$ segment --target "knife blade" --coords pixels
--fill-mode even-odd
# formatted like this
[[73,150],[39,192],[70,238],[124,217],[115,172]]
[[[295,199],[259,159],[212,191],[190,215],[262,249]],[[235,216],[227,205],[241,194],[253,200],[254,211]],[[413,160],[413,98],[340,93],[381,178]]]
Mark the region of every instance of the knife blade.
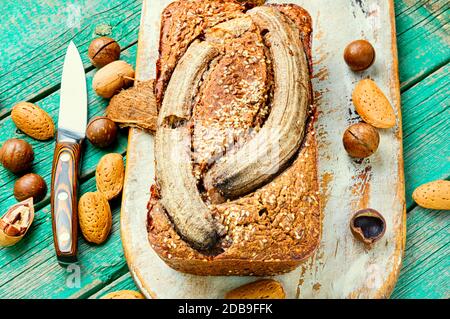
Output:
[[85,133],[87,122],[87,102],[86,79],[82,60],[74,43],[70,42],[66,52],[61,79],[60,103],[57,138],[55,148],[52,168],[51,201],[52,223],[54,243],[57,259],[62,264],[77,262],[77,236],[78,228],[77,197],[79,166],[81,154],[81,148]]

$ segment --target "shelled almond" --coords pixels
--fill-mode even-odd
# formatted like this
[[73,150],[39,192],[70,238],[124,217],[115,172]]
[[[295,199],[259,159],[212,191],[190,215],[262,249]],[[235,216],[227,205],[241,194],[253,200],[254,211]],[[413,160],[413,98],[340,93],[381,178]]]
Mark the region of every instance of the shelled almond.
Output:
[[101,299],[145,299],[145,297],[140,293],[136,291],[130,290],[122,290],[118,291],[115,291],[107,294],[101,297]]
[[109,200],[110,200],[118,196],[122,190],[123,186],[125,173],[123,161],[123,157],[119,154],[115,153],[111,153],[103,156],[100,160],[97,166],[96,171],[96,180],[97,190],[105,196]]
[[11,113],[11,117],[16,126],[22,131],[26,134],[35,139],[40,140],[47,140],[54,137],[55,133],[55,126],[51,117],[42,109],[36,105],[28,102],[18,102],[12,109]]
[[387,98],[382,91],[374,81],[369,79],[364,79],[357,84],[353,92],[352,97],[355,108],[357,112],[366,123],[378,128],[391,128],[395,126],[396,122],[396,117],[392,106]]
[[80,228],[85,239],[90,242],[97,244],[100,244],[104,242],[110,233],[112,224],[112,217],[109,204],[105,196],[99,192],[89,192],[80,197],[78,208],[78,215]]
[[442,180],[437,180],[422,185],[415,189],[412,195],[413,199],[419,206],[430,209],[443,210],[450,210],[450,181]]
[[285,299],[285,293],[283,288],[281,284],[277,281],[270,279],[266,279],[253,282],[239,287],[231,291],[226,294],[225,299]]

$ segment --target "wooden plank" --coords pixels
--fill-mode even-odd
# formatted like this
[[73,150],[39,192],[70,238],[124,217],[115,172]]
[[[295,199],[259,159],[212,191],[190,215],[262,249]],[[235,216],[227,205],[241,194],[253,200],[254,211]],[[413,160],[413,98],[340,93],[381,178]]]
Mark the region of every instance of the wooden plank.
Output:
[[87,56],[87,49],[91,40],[98,36],[95,31],[103,28],[104,33],[114,37],[124,49],[136,41],[142,0],[136,0],[124,1],[120,0],[80,1],[73,3],[58,0],[56,1],[1,1],[0,12],[9,13],[0,15],[2,54],[0,62],[0,118],[5,115],[16,102],[23,100],[34,100],[45,92],[57,89],[59,85],[63,59],[69,41],[73,40],[78,47],[86,68],[92,67]]
[[[55,67],[60,65],[68,40],[73,39],[77,45],[86,45],[95,36],[95,29],[100,26],[112,27],[111,34],[124,47],[134,43],[139,22],[140,5],[142,0],[126,1],[117,0],[88,2],[84,0],[76,5],[63,5],[61,1],[52,1],[51,3],[31,1],[15,2],[2,2],[2,12],[12,13],[0,17],[0,22],[3,27],[0,38],[8,54],[3,55],[0,64],[0,83],[2,88],[0,100],[1,109],[0,114],[5,114],[14,103],[20,100],[33,100],[41,93],[58,86],[59,78],[55,76]],[[440,0],[432,2],[424,0],[418,1],[396,1],[397,16],[396,20],[399,33],[399,54],[402,83],[408,86],[421,76],[425,75],[448,59],[445,42],[445,33],[447,26],[445,0]],[[83,49],[82,55],[86,67],[91,66]],[[419,46],[420,54],[413,55]]]
[[[403,265],[398,282],[391,297],[395,299],[414,298],[450,298],[450,233],[450,217],[446,211],[432,211],[417,207],[408,214],[407,225],[407,236],[405,256],[403,261]],[[97,298],[112,291],[124,289],[137,289],[131,275],[127,273],[111,283],[100,291],[92,296],[92,298]]]
[[[101,288],[104,284],[127,271],[122,249],[119,233],[119,201],[114,202],[114,217],[113,234],[105,245],[98,247],[86,244],[84,240],[80,238],[80,256],[82,275],[80,287],[67,287],[64,283],[70,273],[65,273],[57,264],[54,254],[49,203],[49,195],[45,200],[36,206],[44,208],[37,211],[36,218],[28,235],[18,244],[9,248],[0,248],[0,262],[2,274],[9,274],[0,278],[0,297],[56,298],[79,297],[90,294]],[[9,116],[1,121],[0,144],[5,140],[12,137],[18,137],[23,138],[31,143],[35,150],[36,158],[33,167],[33,171],[42,175],[49,185],[53,152],[54,141],[44,142],[35,141],[17,132]],[[82,174],[82,179],[89,179],[81,184],[81,192],[95,189],[95,180],[91,178],[100,157],[105,154],[111,152],[125,153],[126,147],[126,130],[120,134],[118,142],[112,147],[103,150],[93,147],[89,142],[85,143],[86,147],[83,155]],[[16,201],[12,195],[12,189],[16,176],[8,172],[4,168],[0,168],[0,199],[2,211]],[[107,104],[107,100],[100,98],[90,88],[94,71],[87,73],[89,100],[89,116],[102,115]],[[55,92],[38,103],[56,120],[59,103],[59,92]],[[122,58],[133,64],[136,54],[136,44],[125,51]],[[20,289],[14,288],[17,283],[24,287]]]
[[[408,207],[413,206],[410,196],[415,187],[429,180],[448,177],[450,171],[448,158],[450,158],[449,150],[446,146],[446,141],[450,140],[449,131],[435,128],[449,126],[448,119],[448,79],[449,65],[446,65],[409,90],[402,94],[404,122],[405,169],[407,182],[407,195]],[[398,284],[392,296],[394,298],[448,298],[449,264],[448,232],[442,232],[448,228],[448,215],[444,212],[433,212],[416,207],[408,217],[408,228],[406,256]],[[436,256],[441,255],[442,258],[428,258],[434,254]],[[419,241],[420,249],[416,251],[415,246]],[[133,282],[129,278],[128,285],[132,288]],[[423,269],[422,275],[417,269]],[[443,119],[448,121],[442,124]],[[423,130],[428,130],[424,135]],[[419,280],[416,276],[422,276]],[[422,278],[424,273],[426,277]]]
[[[54,252],[51,228],[51,217],[49,204],[38,212],[34,223],[29,233],[23,240],[13,247],[5,248],[0,248],[0,266],[2,264],[0,280],[0,297],[5,298],[76,298],[88,296],[100,289],[103,285],[107,284],[127,271],[119,233],[119,217],[120,203],[116,200],[112,206],[113,222],[112,233],[106,242],[100,246],[88,244],[84,239],[79,239],[79,261],[77,265],[81,268],[70,267],[66,269],[58,265]],[[81,186],[81,193],[95,190],[95,182],[93,178]]]
[[391,298],[450,298],[450,215],[445,211],[434,211],[417,207],[408,214],[406,251],[401,274],[397,285]]
[[132,290],[139,291],[134,282],[130,273],[128,271],[127,273],[118,278],[111,283],[107,285],[96,293],[90,296],[89,299],[98,299],[107,294],[111,292],[122,290]]
[[[407,29],[415,28],[414,23],[418,18],[416,15],[416,20],[403,17],[406,15],[410,15],[413,13],[418,14],[417,11],[424,10],[429,10],[426,8],[424,9],[420,2],[412,5],[402,1],[396,2],[396,6],[399,12],[400,12],[397,17],[397,22],[399,30],[398,29],[399,33],[404,33]],[[45,8],[39,8],[39,12],[46,15],[50,15],[51,14],[44,9],[52,10],[52,7],[46,5]],[[407,100],[403,96],[403,108],[408,111],[404,113],[409,114],[409,104]],[[16,37],[20,36],[24,37],[27,35],[19,33],[15,32],[7,32],[1,36],[6,37],[7,34],[12,33]],[[411,68],[405,67],[401,69],[400,75],[403,79],[405,72],[405,70],[407,71]],[[412,191],[409,189],[407,189],[407,193],[408,207],[411,205],[409,196]],[[24,21],[26,19],[20,20],[21,23],[25,23],[28,21],[28,23],[35,21],[35,20]],[[409,179],[408,168],[405,169],[407,174],[406,178],[409,183]],[[434,161],[431,163],[445,163],[445,161]],[[91,7],[86,11],[91,12],[90,10],[98,9]],[[440,170],[432,169],[429,170],[435,172],[440,172]],[[410,175],[414,178],[418,177],[415,173]],[[420,94],[425,96],[429,93],[426,90],[425,93]],[[439,6],[434,5],[430,8],[439,8]],[[405,148],[408,148],[407,140],[405,142]],[[440,154],[438,151],[433,153],[427,153],[430,154]],[[20,42],[18,38],[14,38],[14,40]],[[442,3],[442,1],[437,1],[437,3]],[[15,57],[15,53],[10,55]],[[430,46],[424,45],[423,47],[428,47]],[[17,49],[17,46],[12,46],[16,49]],[[11,57],[8,54],[6,58]],[[408,165],[408,161],[407,159],[406,165]],[[22,28],[18,31],[23,31]],[[51,65],[47,66],[51,68]],[[411,162],[415,162],[415,159]],[[424,64],[422,63],[416,63],[419,64]],[[19,81],[13,81],[16,82],[21,82]],[[84,12],[87,10],[82,10]],[[84,56],[85,60],[87,58]],[[414,183],[414,188],[416,185]],[[408,123],[408,120],[405,121]],[[439,134],[443,134],[442,132]],[[0,179],[1,182],[1,176]]]
[[[12,13],[0,17],[2,28],[0,39],[5,46],[6,53],[0,62],[0,82],[2,89],[0,103],[3,107],[0,114],[4,114],[18,100],[34,100],[37,94],[58,86],[59,79],[55,74],[55,66],[59,66],[66,46],[71,37],[78,45],[85,45],[95,36],[95,28],[104,25],[112,27],[111,34],[125,47],[134,42],[138,25],[141,0],[123,2],[119,0],[111,1],[106,0],[90,2],[84,1],[66,6],[57,1],[46,0],[41,2],[33,2],[33,11],[27,9],[28,2],[2,2],[2,12]],[[399,32],[401,79],[403,83],[409,84],[414,82],[417,67],[422,75],[432,70],[447,57],[442,51],[447,47],[442,43],[445,33],[445,28],[437,28],[435,24],[445,22],[445,0],[434,1],[430,4],[426,0],[418,1],[396,1],[397,17],[397,28]],[[420,46],[421,54],[412,59],[407,57],[418,50],[403,49],[407,45],[415,48]],[[82,54],[86,67],[91,66],[83,50]],[[426,22],[430,20],[435,20],[430,25]],[[415,23],[424,19],[422,24]],[[428,37],[422,37],[423,32]]]
[[[398,274],[404,243],[404,200],[403,167],[401,148],[401,124],[396,54],[395,30],[392,24],[394,17],[392,2],[374,1],[369,4],[356,1],[352,2],[342,0],[333,2],[333,6],[317,1],[272,1],[277,2],[291,2],[304,5],[313,17],[315,31],[313,56],[315,72],[326,76],[315,76],[313,80],[314,89],[319,97],[317,101],[320,114],[318,121],[319,161],[320,174],[325,188],[323,238],[320,247],[314,256],[307,260],[296,270],[276,278],[282,282],[289,298],[303,298],[384,297],[389,296]],[[129,139],[127,173],[122,209],[122,238],[126,256],[132,275],[147,297],[172,298],[220,298],[228,289],[255,279],[251,277],[207,277],[182,274],[173,270],[163,263],[149,245],[145,224],[149,187],[154,176],[151,136],[132,129]],[[352,88],[359,79],[369,75],[374,78],[391,101],[398,115],[399,125],[396,129],[382,131],[379,151],[375,155],[361,164],[355,164],[344,151],[341,142],[342,131],[355,119],[347,110],[352,108],[350,96]],[[157,50],[159,12],[170,0],[157,2],[144,1],[143,17],[139,43],[138,66],[139,76],[152,77]],[[348,221],[353,210],[369,206],[382,211],[387,220],[387,231],[382,241],[368,252],[349,234]],[[363,35],[375,45],[377,52],[377,63],[369,70],[360,75],[349,71],[341,57],[342,48],[355,37],[355,33]],[[352,19],[359,29],[336,34],[335,30]],[[368,168],[370,176],[362,176]],[[178,289],[166,289],[175,285]]]
[[450,53],[448,45],[450,38],[449,34],[450,28],[450,2],[446,0],[422,0],[418,1],[406,0],[395,0],[395,6],[397,15],[396,20],[399,65],[400,73],[400,78],[402,90],[407,89],[425,76],[443,65],[449,61]]
[[414,189],[424,183],[437,179],[444,179],[450,176],[450,149],[447,144],[450,139],[450,111],[449,107],[450,103],[450,80],[448,75],[450,70],[450,64],[447,64],[407,91],[402,94],[402,105],[404,121],[403,131],[404,137],[404,152],[407,208],[410,209],[414,204],[411,196]]
[[[401,9],[407,8],[414,8],[414,4],[417,3],[417,7],[423,5],[423,3],[414,1],[395,1],[397,10],[397,28],[400,32],[403,25],[406,29],[410,28],[415,30],[415,32],[420,32],[420,26],[414,26],[417,20],[408,18],[411,16],[411,12],[401,12],[400,8]],[[11,26],[10,30],[12,34],[17,33],[17,38],[14,38],[14,45],[10,44],[13,42],[4,41],[0,42],[4,44],[8,49],[13,46],[20,48],[15,52],[19,52],[21,47],[16,43],[26,43],[22,40],[27,38],[29,34],[29,29],[25,32],[21,33],[22,29],[25,30],[25,28],[21,28],[16,25],[13,29]],[[426,110],[433,111],[433,100],[434,96],[431,95],[436,92],[440,92],[439,88],[442,88],[442,86],[437,86],[432,90],[426,90],[427,86],[425,84],[421,89],[417,89],[416,94],[421,93],[422,91],[423,103],[427,104]],[[415,168],[418,174],[423,167],[429,167],[429,165],[436,162],[439,164],[446,162],[438,160],[446,157],[441,157],[436,161],[424,161],[425,166],[421,165],[416,161],[412,159],[409,162],[405,157],[405,170],[407,174],[407,180],[411,179],[411,177],[408,177],[408,170]],[[447,266],[446,268],[448,269],[448,264],[439,263],[437,266],[437,271],[431,275],[435,275],[435,278],[429,277],[430,281],[424,281],[428,282],[429,286],[425,287],[429,289],[434,282],[437,286],[438,284],[444,285],[446,279],[442,276],[438,276],[440,270],[444,271],[446,269],[441,265]],[[411,102],[405,101],[405,94],[402,95],[403,101],[403,107],[404,117],[406,118],[410,110],[414,110],[416,105]],[[2,61],[0,61],[0,74],[3,75],[3,65],[8,65],[6,58],[15,57],[18,53],[14,53],[14,54],[2,56]],[[430,65],[425,63],[421,63],[423,57],[419,57],[416,61],[418,66],[414,67],[420,67],[420,69],[426,69],[425,75],[431,70],[429,67]],[[400,75],[402,80],[406,79],[406,75],[402,75],[409,72],[411,65],[404,65],[400,64]],[[433,43],[427,44],[421,43],[422,48],[428,52],[426,55],[430,55],[433,51]],[[48,26],[51,26],[50,22],[48,25],[42,28],[42,30],[48,31],[42,35],[43,40],[50,31],[54,31]],[[417,285],[417,283],[424,282],[419,280],[413,280],[405,284],[405,287]],[[104,283],[100,281],[99,285],[95,284],[86,291],[95,291]],[[444,293],[439,295],[442,291],[433,290],[436,292],[435,297],[449,297],[445,294],[448,290],[442,292]],[[124,272],[120,269],[109,275],[113,278]],[[426,138],[425,134],[420,134],[417,140],[422,143]],[[34,22],[39,22],[37,18],[41,18],[41,13],[43,9],[39,9],[38,13]],[[24,19],[20,21],[20,25],[25,25],[31,21],[28,19]],[[2,186],[2,179],[0,179],[0,187],[3,191],[0,193],[0,203],[2,198],[1,196],[4,192],[4,188]],[[15,257],[22,258],[18,256],[22,254],[28,254],[27,251],[21,251],[16,253]],[[4,8],[4,6],[12,4],[14,2],[2,2],[0,7]],[[394,293],[394,297],[398,298],[406,296],[401,294],[397,294],[398,289]],[[427,155],[431,153],[425,148],[430,145],[424,145],[425,149],[423,150],[423,154]],[[42,223],[36,221],[33,227],[41,228]],[[37,96],[32,94],[34,93],[30,91],[30,99],[35,99]],[[45,167],[44,163],[39,163],[35,165],[35,170],[38,166]],[[424,39],[417,38],[412,40],[416,42],[417,44]],[[39,253],[36,249],[32,254],[36,254],[35,258],[39,258]],[[2,102],[0,105],[0,114],[6,105],[5,106]],[[2,30],[5,29],[5,26],[9,26],[9,23],[2,23]],[[437,134],[440,130],[433,129],[430,133]],[[132,285],[133,283],[131,279],[127,279],[126,282],[128,282],[127,285]],[[116,32],[121,32],[115,27],[113,27],[113,35]],[[415,233],[408,236],[408,240],[410,240],[411,236],[416,236],[420,235]],[[38,247],[53,249],[47,245],[43,245]],[[405,271],[402,276],[398,285],[400,287]],[[400,49],[399,56],[401,57],[403,53],[401,46]],[[416,81],[421,79],[421,76],[413,81],[407,83],[413,83]],[[404,123],[405,127],[409,122],[409,120],[405,119]],[[436,140],[444,141],[446,140],[442,138],[436,137]],[[407,147],[407,143],[408,135],[405,139],[405,148]],[[112,237],[118,236],[118,232],[114,232]],[[432,154],[439,155],[440,151],[436,151]],[[41,285],[39,281],[35,281],[36,285],[39,286]],[[2,291],[2,287],[0,287],[0,296],[3,296]],[[49,234],[49,232],[39,234],[45,236]],[[407,260],[410,253],[411,252],[407,251],[407,256],[405,262]],[[417,287],[413,288],[419,290],[426,288]],[[399,21],[399,15],[402,19],[406,16],[406,19]],[[0,38],[7,33],[4,32],[0,34]],[[427,100],[426,96],[428,94],[432,97]],[[37,2],[29,2],[31,6],[31,3],[35,6]],[[41,66],[41,70],[47,67],[46,65]],[[82,15],[86,14],[84,8],[82,11]],[[438,168],[437,170],[433,170],[433,172],[438,172],[441,170]],[[117,1],[112,1],[108,3],[114,3],[115,6]],[[87,150],[86,154],[91,154],[91,151]],[[416,160],[420,161],[420,156],[417,156]],[[26,245],[26,247],[34,245],[30,243]],[[12,82],[16,82],[16,79],[9,80]],[[124,24],[118,26],[118,28],[122,28]],[[430,85],[436,82],[432,81],[428,83],[431,84]],[[411,97],[413,98],[415,94],[411,93]],[[408,227],[411,227],[409,220],[408,222]],[[83,293],[83,296],[90,294],[88,293]],[[86,174],[92,174],[92,170]],[[35,44],[31,42],[26,45]],[[413,177],[418,175],[414,173]],[[426,113],[423,118],[427,117]],[[4,204],[2,201],[1,208]],[[102,16],[106,16],[103,12]],[[86,17],[86,19],[90,19],[90,17]],[[122,39],[120,41],[123,46]],[[443,81],[442,77],[439,81]],[[45,214],[49,214],[48,210]],[[424,2],[431,2],[429,1],[421,1]],[[434,13],[430,16],[433,17]],[[56,42],[52,44],[54,46]],[[30,49],[27,46],[26,49]],[[18,84],[21,81],[17,81]],[[444,172],[442,176],[446,174]],[[427,176],[424,173],[423,176]],[[431,224],[429,227],[433,227]],[[7,12],[12,12],[11,10]],[[402,34],[400,37],[404,36]],[[54,65],[50,63],[49,65]],[[431,65],[436,65],[435,63]],[[413,187],[411,187],[412,192]],[[407,188],[407,193],[409,192]],[[426,260],[422,262],[427,262]],[[17,2],[14,4],[17,5]],[[84,264],[84,261],[81,262]],[[5,62],[4,64],[1,62]],[[413,149],[411,152],[413,153]],[[417,144],[422,145],[424,144]],[[54,3],[54,1],[51,2]],[[45,20],[46,19],[40,19]],[[431,35],[434,36],[434,34]],[[7,36],[10,37],[10,35]],[[414,129],[414,127],[411,128]]]
[[[0,146],[6,140],[10,138],[22,138],[27,141],[33,146],[35,154],[35,160],[32,168],[33,172],[41,175],[50,186],[51,174],[51,169],[55,140],[43,142],[34,140],[17,130],[9,116],[0,121]],[[93,174],[98,161],[104,154],[112,152],[124,153],[127,146],[127,130],[122,130],[119,135],[118,142],[106,149],[100,149],[95,147],[86,140],[84,148],[81,175],[82,179]],[[13,196],[13,185],[18,177],[0,166],[0,187],[2,191],[0,195],[1,208],[5,209],[16,202]],[[87,74],[88,99],[89,103],[88,116],[91,118],[97,115],[103,115],[108,101],[97,96],[91,88],[92,78],[95,73],[95,69]],[[58,111],[59,109],[59,90],[36,103],[41,107],[48,112],[57,124]],[[134,65],[137,46],[133,45],[122,53],[122,59]],[[46,203],[49,201],[49,192],[48,194]]]

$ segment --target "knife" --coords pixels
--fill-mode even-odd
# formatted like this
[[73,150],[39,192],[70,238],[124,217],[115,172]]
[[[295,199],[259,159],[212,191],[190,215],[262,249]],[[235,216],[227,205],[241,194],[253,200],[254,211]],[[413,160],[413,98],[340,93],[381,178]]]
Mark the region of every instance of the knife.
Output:
[[57,137],[53,160],[51,190],[51,204],[53,236],[57,259],[62,264],[77,262],[77,237],[78,225],[77,208],[78,204],[77,195],[79,168],[82,142],[85,136],[87,121],[87,103],[86,80],[82,60],[74,43],[70,42],[66,52],[61,80],[60,103]]

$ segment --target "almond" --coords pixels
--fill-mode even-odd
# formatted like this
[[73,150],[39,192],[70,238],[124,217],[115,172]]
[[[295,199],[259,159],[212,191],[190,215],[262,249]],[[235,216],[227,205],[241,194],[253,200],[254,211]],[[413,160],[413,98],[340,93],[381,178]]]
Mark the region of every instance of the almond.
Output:
[[145,299],[145,297],[140,293],[136,291],[130,290],[120,290],[122,291],[117,291],[109,293],[100,298],[102,299]]
[[123,157],[119,154],[115,153],[111,153],[103,156],[99,162],[96,169],[96,180],[97,190],[103,194],[108,200],[110,200],[118,196],[122,190],[123,185],[124,181],[124,170]]
[[394,111],[388,99],[374,81],[368,79],[364,79],[357,84],[353,92],[352,97],[355,108],[357,112],[366,123],[378,128],[389,128],[394,127],[396,123],[396,119]]
[[285,293],[283,288],[281,284],[277,281],[269,279],[265,279],[250,283],[237,288],[231,291],[226,294],[225,299],[285,299]]
[[78,208],[78,212],[79,222],[82,233],[86,240],[93,243],[100,244],[104,242],[108,236],[110,232],[112,224],[112,217],[109,204],[106,198],[102,193],[96,192],[89,192],[80,197]]
[[437,180],[422,185],[415,189],[412,195],[413,199],[419,206],[430,209],[443,210],[450,210],[450,181],[442,180]]
[[16,126],[22,131],[26,134],[35,139],[40,140],[46,140],[54,137],[55,133],[55,126],[53,121],[51,117],[42,109],[36,105],[28,102],[18,102],[12,109],[11,113],[11,117]]

